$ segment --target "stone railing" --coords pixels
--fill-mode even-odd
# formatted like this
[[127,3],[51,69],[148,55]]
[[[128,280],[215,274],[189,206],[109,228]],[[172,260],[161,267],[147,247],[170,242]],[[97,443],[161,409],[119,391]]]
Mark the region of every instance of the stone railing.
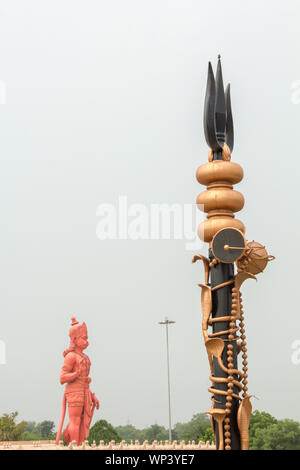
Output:
[[215,445],[208,442],[205,443],[200,440],[198,444],[194,441],[188,441],[188,444],[183,441],[171,441],[173,442],[165,441],[154,441],[151,443],[145,440],[142,444],[137,440],[128,444],[124,440],[117,444],[115,441],[111,441],[106,445],[102,439],[97,447],[95,440],[90,446],[87,440],[78,447],[74,441],[67,446],[64,446],[62,440],[57,446],[54,441],[6,441],[0,443],[0,450],[117,450],[173,450],[215,450]]

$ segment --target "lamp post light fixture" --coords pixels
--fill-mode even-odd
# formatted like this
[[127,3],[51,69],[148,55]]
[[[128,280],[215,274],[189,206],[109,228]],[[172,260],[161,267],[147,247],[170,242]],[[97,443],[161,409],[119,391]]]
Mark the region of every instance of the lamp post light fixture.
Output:
[[171,409],[170,388],[170,375],[169,354],[169,347],[168,330],[168,326],[177,322],[168,319],[166,316],[164,321],[159,322],[159,324],[167,326],[166,327],[166,336],[167,356],[167,366],[168,386],[168,398],[169,418],[169,441],[172,442],[172,438],[171,419]]

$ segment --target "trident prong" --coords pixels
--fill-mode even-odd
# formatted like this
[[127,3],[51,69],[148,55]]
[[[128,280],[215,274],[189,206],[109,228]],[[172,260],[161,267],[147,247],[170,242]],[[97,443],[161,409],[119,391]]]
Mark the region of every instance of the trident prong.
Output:
[[230,85],[228,84],[224,93],[222,70],[220,56],[218,56],[218,62],[216,74],[216,79],[215,79],[211,63],[209,61],[207,84],[204,109],[204,128],[205,136],[208,146],[214,151],[214,159],[220,159],[222,149],[225,142],[232,152],[233,148],[234,137],[230,93]]

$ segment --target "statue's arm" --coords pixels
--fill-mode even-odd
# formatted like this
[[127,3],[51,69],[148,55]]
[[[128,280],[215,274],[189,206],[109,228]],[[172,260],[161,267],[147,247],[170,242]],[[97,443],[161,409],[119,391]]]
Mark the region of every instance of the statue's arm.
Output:
[[79,376],[80,370],[73,371],[75,360],[75,359],[71,357],[73,356],[67,355],[64,360],[64,363],[61,370],[60,377],[60,382],[61,384],[68,383],[73,381]]
[[100,408],[100,404],[98,398],[94,395],[96,394],[92,393],[92,400],[95,405],[96,409],[99,409]]

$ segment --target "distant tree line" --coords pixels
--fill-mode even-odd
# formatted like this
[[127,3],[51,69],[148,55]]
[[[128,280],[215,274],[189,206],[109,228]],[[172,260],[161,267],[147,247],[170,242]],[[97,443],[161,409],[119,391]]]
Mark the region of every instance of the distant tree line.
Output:
[[[300,423],[290,419],[278,420],[271,415],[265,412],[254,411],[251,418],[249,431],[250,441],[250,450],[300,450]],[[138,429],[131,424],[114,427],[105,420],[99,420],[90,428],[89,439],[90,443],[94,441],[99,445],[100,439],[106,443],[112,440],[119,442],[124,440],[128,443],[137,440],[142,443],[146,440],[151,444],[154,440],[159,441],[168,440],[168,430],[163,426],[155,424],[143,429]],[[0,419],[0,441],[35,440],[55,439],[55,425],[53,421],[46,420],[39,423],[23,421],[16,423],[18,412],[12,413],[4,413]],[[214,438],[210,425],[210,421],[206,414],[200,413],[194,415],[191,420],[185,423],[178,423],[173,427],[172,434],[173,440],[181,441],[182,439],[186,442],[191,441],[199,442],[199,440],[212,442]]]
[[[205,442],[208,441],[212,442],[214,439],[213,433],[210,425],[210,421],[207,415],[203,413],[199,413],[194,415],[190,421],[186,423],[177,423],[172,430],[172,439],[179,441],[183,440],[187,442],[192,441],[198,442],[201,440]],[[125,440],[128,444],[132,441],[138,440],[141,442],[145,441],[152,442],[155,440],[160,441],[164,441],[169,439],[169,432],[165,427],[157,424],[154,424],[144,429],[136,429],[133,425],[129,424],[124,426],[117,426],[116,430],[121,438],[121,440]]]
[[47,440],[55,438],[55,423],[52,421],[46,420],[39,423],[22,421],[18,423],[15,423],[19,412],[15,412],[11,413],[4,413],[0,419],[0,441],[7,441],[30,440]]

